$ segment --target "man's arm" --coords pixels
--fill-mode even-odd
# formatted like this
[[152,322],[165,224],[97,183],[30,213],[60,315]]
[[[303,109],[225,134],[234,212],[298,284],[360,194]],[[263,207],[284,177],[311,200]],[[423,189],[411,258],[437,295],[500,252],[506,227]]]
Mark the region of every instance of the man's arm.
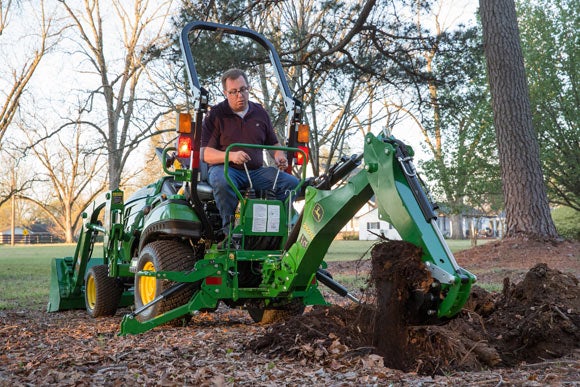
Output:
[[[209,147],[205,147],[203,152],[204,156],[204,161],[209,164],[223,164],[225,161],[225,152]],[[240,150],[240,151],[229,152],[229,161],[240,165],[251,160],[250,156],[244,151]]]

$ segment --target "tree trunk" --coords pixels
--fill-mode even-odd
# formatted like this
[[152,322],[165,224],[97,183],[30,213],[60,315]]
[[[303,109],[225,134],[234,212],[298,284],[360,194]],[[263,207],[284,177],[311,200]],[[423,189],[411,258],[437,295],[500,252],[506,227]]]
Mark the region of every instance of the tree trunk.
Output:
[[10,245],[13,246],[15,245],[15,205],[16,207],[15,199],[15,195],[12,195],[11,202],[11,234]]
[[463,239],[465,238],[465,234],[463,228],[462,216],[459,214],[451,214],[450,217],[452,226],[451,229],[452,233],[451,234],[451,239]]
[[483,38],[492,103],[499,156],[501,168],[506,215],[506,237],[524,236],[538,238],[554,238],[558,236],[551,217],[541,167],[538,142],[533,128],[528,89],[525,73],[514,2],[513,0],[480,0],[480,11],[483,29]]
[[119,155],[120,151],[116,149],[109,149],[108,161],[109,167],[109,190],[114,190],[120,188],[121,176],[121,161]]
[[71,206],[69,206],[65,208],[65,217],[64,221],[65,227],[64,233],[65,231],[65,242],[68,243],[73,243],[73,239],[74,231],[72,224],[73,215],[72,214],[72,210]]

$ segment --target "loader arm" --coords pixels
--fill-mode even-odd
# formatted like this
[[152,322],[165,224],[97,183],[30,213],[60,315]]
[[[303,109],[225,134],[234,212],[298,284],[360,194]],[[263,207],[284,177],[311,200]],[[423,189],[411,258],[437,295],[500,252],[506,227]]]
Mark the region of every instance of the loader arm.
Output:
[[[111,248],[119,238],[122,231],[122,226],[116,222],[122,209],[123,191],[115,190],[106,193],[93,201],[82,214],[83,220],[83,225],[80,231],[79,238],[73,257],[55,258],[51,264],[51,286],[47,308],[48,312],[70,309],[77,309],[86,307],[82,289],[84,282],[84,275],[92,264],[108,264],[107,259],[113,251],[106,251],[103,258],[95,259],[89,263],[94,248],[94,238],[99,232],[105,235],[103,247],[106,250],[115,250]],[[103,226],[99,221],[99,217],[103,208],[106,208],[105,221]],[[113,270],[116,271],[116,261]]]
[[439,304],[438,317],[451,317],[460,311],[468,296],[475,276],[459,267],[437,228],[431,205],[413,173],[409,173],[412,167],[409,158],[397,157],[402,152],[397,152],[402,143],[368,134],[365,139],[364,160],[364,169],[350,178],[344,186],[331,190],[321,190],[311,187],[306,188],[305,201],[301,224],[297,225],[300,229],[295,241],[284,255],[279,268],[267,278],[274,281],[275,286],[271,286],[271,295],[283,294],[287,291],[298,291],[308,288],[331,243],[340,230],[373,195],[375,195],[380,217],[394,226],[404,240],[423,248],[422,260],[433,277],[441,287],[442,298]]

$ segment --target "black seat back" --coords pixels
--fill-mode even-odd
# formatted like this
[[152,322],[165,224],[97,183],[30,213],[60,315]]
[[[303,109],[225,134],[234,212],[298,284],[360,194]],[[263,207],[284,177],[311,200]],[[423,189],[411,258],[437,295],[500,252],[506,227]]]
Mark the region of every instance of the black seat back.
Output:
[[209,168],[208,164],[204,160],[204,148],[201,148],[200,158],[199,163],[199,180],[197,184],[197,190],[198,196],[201,201],[207,201],[213,199],[213,190],[208,181]]

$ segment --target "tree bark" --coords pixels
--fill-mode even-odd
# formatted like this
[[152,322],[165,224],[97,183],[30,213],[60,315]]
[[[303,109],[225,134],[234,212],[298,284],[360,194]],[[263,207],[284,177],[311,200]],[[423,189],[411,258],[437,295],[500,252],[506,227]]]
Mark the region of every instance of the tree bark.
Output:
[[520,41],[514,0],[480,0],[480,11],[483,29],[483,38],[494,117],[494,121],[501,169],[506,215],[506,237],[523,236],[537,238],[554,238],[558,236],[551,216],[540,161],[538,141],[533,127],[529,96]]

